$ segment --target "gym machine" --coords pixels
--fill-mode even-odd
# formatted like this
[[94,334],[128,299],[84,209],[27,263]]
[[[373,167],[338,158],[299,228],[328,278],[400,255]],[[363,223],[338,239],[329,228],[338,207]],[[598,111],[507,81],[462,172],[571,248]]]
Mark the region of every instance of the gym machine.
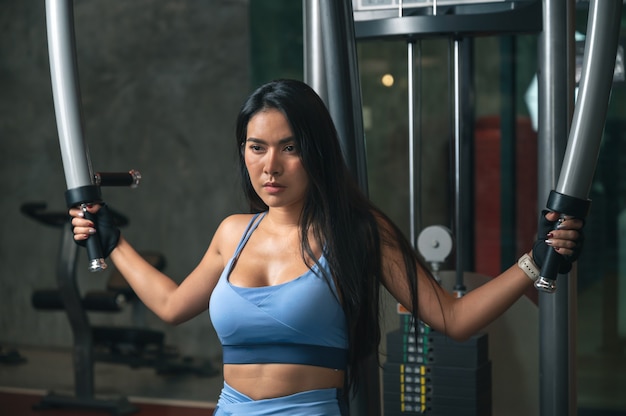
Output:
[[[563,167],[556,190],[552,184],[556,161],[561,159],[562,153],[554,150],[554,144],[563,143],[569,129],[569,109],[573,100],[572,68],[568,66],[571,49],[566,46],[573,41],[572,22],[574,0],[563,2],[559,0],[480,2],[431,1],[419,6],[410,1],[404,3],[414,11],[405,15],[402,0],[394,0],[384,4],[361,1],[345,2],[356,6],[370,5],[372,9],[360,14],[366,17],[355,23],[356,15],[350,4],[334,4],[330,1],[304,0],[305,80],[324,98],[338,127],[346,160],[362,186],[367,189],[364,161],[364,137],[361,115],[354,113],[356,106],[361,104],[359,77],[354,43],[358,40],[372,38],[407,38],[409,73],[413,76],[414,42],[416,38],[431,36],[450,36],[453,45],[454,87],[455,192],[456,256],[456,292],[460,297],[465,289],[463,282],[463,261],[469,256],[465,247],[467,240],[460,232],[464,221],[462,208],[467,198],[462,194],[465,155],[461,136],[464,111],[462,76],[462,37],[489,34],[540,33],[540,144],[539,159],[540,186],[539,195],[549,195],[545,208],[584,218],[589,205],[587,195],[594,172],[608,101],[614,64],[622,1],[591,1],[589,9],[589,40],[586,46],[581,91]],[[568,372],[572,358],[568,300],[561,294],[554,295],[555,263],[553,255],[543,268],[537,288],[540,292],[540,406],[542,415],[567,414],[575,411],[575,380]],[[352,414],[376,414],[380,408],[378,383],[375,375],[378,369],[372,369],[372,374],[360,390],[366,392],[351,403]],[[413,133],[414,94],[411,86],[409,101],[410,132]],[[411,209],[411,239],[415,243],[414,205]],[[412,162],[416,148],[413,135],[410,139]],[[575,296],[575,291],[568,291],[566,281],[564,293],[568,296]],[[541,183],[550,182],[549,189],[542,189]]]

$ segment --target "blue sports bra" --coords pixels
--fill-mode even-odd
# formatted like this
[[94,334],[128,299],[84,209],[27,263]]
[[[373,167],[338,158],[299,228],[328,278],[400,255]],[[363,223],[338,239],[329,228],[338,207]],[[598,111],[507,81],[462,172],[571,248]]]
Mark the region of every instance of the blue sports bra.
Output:
[[334,281],[330,278],[330,286],[324,275],[331,276],[324,255],[318,261],[325,273],[320,272],[317,265],[293,280],[282,284],[260,287],[234,287],[229,281],[229,276],[241,251],[266,213],[253,216],[235,252],[222,273],[209,301],[210,318],[223,347],[223,364],[276,363],[290,363],[311,365],[344,370],[347,365],[348,340],[345,315],[339,302]]

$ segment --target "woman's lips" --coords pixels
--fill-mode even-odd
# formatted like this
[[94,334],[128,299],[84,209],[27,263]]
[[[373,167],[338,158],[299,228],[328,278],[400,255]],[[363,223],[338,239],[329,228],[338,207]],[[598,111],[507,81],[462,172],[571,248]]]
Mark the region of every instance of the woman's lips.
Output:
[[278,183],[274,182],[266,182],[263,187],[266,191],[271,194],[277,193],[281,191],[286,188],[284,186]]

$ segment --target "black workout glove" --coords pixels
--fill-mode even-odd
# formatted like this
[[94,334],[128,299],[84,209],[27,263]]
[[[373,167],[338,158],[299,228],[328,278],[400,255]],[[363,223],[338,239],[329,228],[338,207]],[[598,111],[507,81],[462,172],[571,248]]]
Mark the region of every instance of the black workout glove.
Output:
[[[548,250],[553,250],[553,248],[547,245],[545,242],[549,233],[554,230],[558,221],[548,221],[545,216],[550,211],[546,210],[543,210],[540,215],[537,235],[537,239],[533,246],[533,260],[538,267],[541,268],[547,256]],[[582,229],[578,229],[579,237],[574,248],[572,248],[572,255],[566,256],[559,254],[560,262],[558,273],[561,274],[567,274],[571,269],[573,264],[579,257],[583,248],[584,237]]]
[[[101,207],[96,214],[86,213],[86,217],[94,222],[96,233],[88,238],[98,238],[100,242],[104,258],[108,257],[118,244],[120,236],[120,231],[112,214],[111,211],[106,204],[102,203]],[[86,240],[74,241],[79,245],[85,247],[86,245]]]

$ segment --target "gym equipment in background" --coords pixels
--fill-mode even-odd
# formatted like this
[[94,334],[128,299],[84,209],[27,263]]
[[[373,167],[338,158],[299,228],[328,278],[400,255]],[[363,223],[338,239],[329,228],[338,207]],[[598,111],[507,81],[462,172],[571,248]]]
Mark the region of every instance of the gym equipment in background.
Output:
[[[59,408],[85,408],[105,410],[115,414],[128,414],[137,410],[124,398],[114,400],[96,399],[95,394],[94,362],[106,362],[128,366],[132,368],[151,367],[160,375],[181,374],[191,374],[199,376],[212,376],[219,372],[208,362],[202,362],[180,355],[177,348],[164,344],[165,336],[162,332],[150,329],[142,325],[124,326],[92,326],[86,313],[101,312],[116,313],[132,307],[136,310],[144,307],[120,274],[115,268],[108,268],[109,278],[103,290],[90,291],[81,296],[78,283],[76,270],[80,248],[73,240],[69,214],[65,212],[47,212],[45,203],[24,203],[20,208],[23,214],[44,225],[60,229],[61,234],[56,277],[57,287],[35,290],[32,295],[32,304],[36,309],[44,311],[65,311],[73,333],[74,396],[65,396],[51,392],[44,396],[36,409]],[[165,257],[158,252],[141,252],[142,256],[157,269],[162,270],[165,266]],[[110,207],[117,225],[121,227],[128,223],[128,219]]]

